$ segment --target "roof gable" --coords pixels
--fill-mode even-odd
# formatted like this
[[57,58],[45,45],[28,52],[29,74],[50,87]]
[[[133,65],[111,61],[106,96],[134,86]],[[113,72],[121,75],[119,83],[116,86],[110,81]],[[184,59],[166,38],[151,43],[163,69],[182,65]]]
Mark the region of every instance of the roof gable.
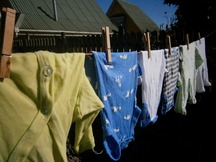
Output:
[[113,1],[110,7],[107,12],[107,14],[109,17],[113,16],[112,13],[115,9],[119,5],[124,11],[133,21],[140,30],[141,32],[152,31],[159,31],[159,28],[154,21],[137,6],[128,2],[127,2],[123,0],[113,0]]

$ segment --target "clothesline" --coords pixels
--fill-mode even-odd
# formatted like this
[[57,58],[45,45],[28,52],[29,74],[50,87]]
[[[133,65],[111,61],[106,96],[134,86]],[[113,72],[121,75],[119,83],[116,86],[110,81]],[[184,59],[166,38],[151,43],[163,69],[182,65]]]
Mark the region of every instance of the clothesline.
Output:
[[[94,54],[91,52],[89,52],[84,54],[87,56],[92,56]],[[140,51],[138,51],[137,54],[142,54],[142,52]]]
[[[152,57],[151,56],[151,52],[150,39],[149,33],[150,32],[147,32],[147,36],[145,32],[143,36],[144,38],[144,44],[148,52],[148,58]],[[172,47],[171,42],[171,38],[168,34],[167,37],[167,48],[170,56],[172,54],[171,49]],[[187,49],[189,49],[189,45],[190,43],[189,38],[189,34],[186,34],[186,41]],[[91,51],[90,53],[86,53],[85,52],[86,56],[90,56],[92,55]],[[215,32],[216,32],[216,29],[215,31],[209,34],[210,35],[205,36],[205,38],[214,33]],[[201,38],[200,33],[198,33],[199,41]],[[138,50],[137,54],[141,54],[143,52],[139,51]],[[107,55],[112,55],[110,53],[108,54],[107,52]],[[109,50],[110,52],[110,47]],[[112,56],[108,56],[110,57]]]
[[214,31],[205,36],[205,38],[209,37],[210,36],[215,33],[216,33],[216,30],[214,30]]

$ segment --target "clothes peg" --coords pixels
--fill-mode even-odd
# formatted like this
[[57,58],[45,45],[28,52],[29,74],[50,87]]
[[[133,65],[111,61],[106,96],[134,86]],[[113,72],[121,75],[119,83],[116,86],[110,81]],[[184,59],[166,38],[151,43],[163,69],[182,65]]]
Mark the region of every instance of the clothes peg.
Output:
[[143,35],[144,45],[145,49],[147,49],[147,43],[148,45],[147,41],[148,43],[147,37],[145,32]]
[[201,45],[201,36],[199,31],[198,34],[199,42]]
[[148,31],[146,36],[146,33],[144,33],[143,37],[144,35],[144,45],[148,52],[148,58],[152,57],[151,56],[151,53],[150,48],[151,50],[150,43],[150,36]]
[[14,30],[15,22],[16,12],[14,9],[8,8],[3,7],[2,12],[2,24],[2,40],[0,62],[0,78],[9,78],[10,74],[10,70],[11,56],[13,44]]
[[189,34],[186,34],[186,37],[187,49],[189,49]]
[[152,57],[151,56],[151,52],[150,39],[150,35],[148,31],[147,33],[147,46],[148,54],[148,58]]
[[110,37],[109,27],[102,27],[102,40],[103,44],[102,42],[103,46],[103,49],[106,53],[106,57],[108,62],[112,62],[111,52]]
[[167,37],[167,42],[169,55],[170,57],[172,53],[171,50],[171,39],[169,35]]

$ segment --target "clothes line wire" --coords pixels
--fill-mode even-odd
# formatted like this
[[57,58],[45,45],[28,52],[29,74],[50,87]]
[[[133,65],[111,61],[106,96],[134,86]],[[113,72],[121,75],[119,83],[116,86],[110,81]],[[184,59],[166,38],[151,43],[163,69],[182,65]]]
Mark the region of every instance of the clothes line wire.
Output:
[[[171,52],[171,38],[168,34],[167,39],[168,37],[168,46],[169,44],[168,48]],[[206,38],[215,33],[216,31],[216,30],[212,32],[205,36],[204,38]],[[186,35],[187,39],[187,43],[186,43],[189,47],[189,42],[190,44],[189,39],[189,35],[188,34]],[[86,56],[90,56],[93,54],[90,52],[86,53],[85,52]],[[138,52],[137,53],[137,54],[141,54],[143,52],[140,51]],[[199,38],[200,40],[200,35],[198,32]],[[145,38],[145,33],[144,36]],[[171,53],[170,54],[171,56]]]
[[214,34],[215,32],[216,34],[216,30],[214,30],[214,31],[205,36],[205,38],[206,38]]
[[[92,56],[92,52],[87,52],[89,53],[85,53],[86,56]],[[138,54],[142,54],[142,52],[140,51],[138,52],[136,53]]]

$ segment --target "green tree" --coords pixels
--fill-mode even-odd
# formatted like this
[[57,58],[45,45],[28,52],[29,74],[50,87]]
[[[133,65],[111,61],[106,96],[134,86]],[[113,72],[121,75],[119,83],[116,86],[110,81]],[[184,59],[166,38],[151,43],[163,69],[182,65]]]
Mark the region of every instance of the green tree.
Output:
[[185,33],[197,32],[201,32],[205,35],[215,31],[216,29],[216,5],[214,0],[199,0],[201,1],[193,0],[164,0],[164,4],[169,5],[173,5],[177,6],[177,9],[175,14],[177,19],[176,24],[175,24],[177,28],[184,29]]

